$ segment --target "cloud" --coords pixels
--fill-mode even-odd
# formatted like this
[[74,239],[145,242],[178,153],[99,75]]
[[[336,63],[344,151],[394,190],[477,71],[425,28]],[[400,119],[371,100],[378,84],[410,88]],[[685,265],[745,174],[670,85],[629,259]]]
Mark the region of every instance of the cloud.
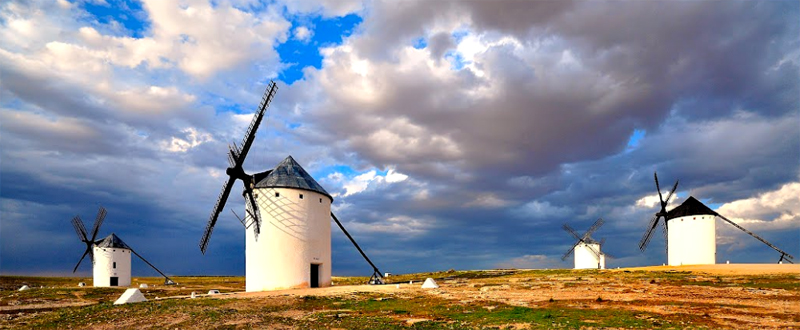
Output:
[[380,233],[386,235],[395,235],[403,239],[408,239],[414,236],[423,234],[434,228],[436,222],[432,219],[420,219],[404,216],[389,217],[384,221],[374,223],[364,223],[353,221],[346,224],[348,228],[352,228],[353,232],[370,233]]
[[516,210],[517,217],[530,217],[540,219],[544,219],[556,217],[564,217],[572,213],[571,209],[565,206],[556,206],[547,201],[541,202],[535,200],[525,204]]
[[470,207],[493,208],[501,208],[512,204],[511,202],[499,198],[495,195],[491,193],[486,193],[478,196],[474,199],[464,204],[465,207]]
[[785,184],[778,189],[773,191],[768,191],[753,197],[733,201],[721,205],[716,211],[731,220],[751,230],[759,231],[766,230],[795,230],[800,227],[800,182],[793,182]]
[[[296,81],[282,82],[245,165],[248,172],[267,170],[290,153],[336,197],[334,209],[367,251],[379,251],[380,261],[397,272],[455,268],[491,268],[503,263],[542,267],[571,243],[559,227],[565,222],[582,229],[603,216],[610,252],[618,257],[608,266],[658,264],[665,258],[662,249],[651,248],[642,254],[634,247],[654,209],[652,174],[656,170],[666,183],[680,178],[679,192],[724,208],[748,226],[780,246],[795,247],[797,219],[791,197],[798,175],[800,84],[797,18],[800,6],[781,2],[680,2],[655,5],[647,2],[403,1],[292,2],[263,4],[247,1],[145,1],[140,9],[123,12],[142,25],[133,32],[121,19],[101,20],[79,2],[13,1],[0,4],[0,118],[3,137],[0,164],[4,219],[0,233],[11,232],[5,219],[34,217],[47,230],[35,228],[23,238],[2,234],[3,269],[33,267],[18,258],[8,265],[6,255],[13,246],[37,246],[25,240],[70,231],[67,219],[74,214],[93,214],[98,203],[108,206],[116,230],[147,246],[167,246],[178,255],[145,254],[150,258],[179,259],[181,272],[240,274],[243,267],[242,228],[226,210],[218,223],[209,255],[201,257],[194,248],[224,179],[226,143],[242,139],[268,79],[281,76],[287,66],[304,67]],[[309,47],[321,65],[294,56],[278,57],[275,48],[296,43],[313,21],[347,14],[358,16],[351,31],[325,30],[342,41]],[[341,235],[334,237],[335,271],[356,272],[363,263]],[[720,248],[720,258],[735,255],[751,262],[771,256],[747,240]],[[32,249],[26,252],[33,261],[51,252]],[[54,260],[51,269],[69,269],[68,262]],[[241,208],[245,203],[234,197],[228,207]],[[628,145],[637,132],[644,132],[633,148]],[[724,225],[720,236],[731,236]]]
[[210,134],[202,132],[198,132],[197,129],[191,127],[181,131],[185,134],[185,138],[172,137],[170,142],[162,141],[161,148],[171,152],[186,152],[190,149],[198,146],[203,143],[213,141],[213,137]]
[[295,39],[302,41],[308,41],[313,35],[313,31],[311,31],[308,27],[302,26],[298,26],[300,27],[295,28],[293,32]]

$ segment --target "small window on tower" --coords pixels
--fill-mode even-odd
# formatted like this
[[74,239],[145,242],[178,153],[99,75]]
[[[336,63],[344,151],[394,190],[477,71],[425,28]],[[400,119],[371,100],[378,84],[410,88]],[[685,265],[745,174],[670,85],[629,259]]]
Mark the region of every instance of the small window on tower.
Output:
[[254,198],[257,199],[258,198],[258,194],[254,194]]
[[299,198],[302,199],[304,198],[303,194],[299,194]]
[[278,192],[276,192],[275,195],[275,197],[280,197],[280,193]]
[[321,199],[320,197],[319,202],[322,203],[322,198]]
[[113,262],[113,268],[116,269],[116,262]]

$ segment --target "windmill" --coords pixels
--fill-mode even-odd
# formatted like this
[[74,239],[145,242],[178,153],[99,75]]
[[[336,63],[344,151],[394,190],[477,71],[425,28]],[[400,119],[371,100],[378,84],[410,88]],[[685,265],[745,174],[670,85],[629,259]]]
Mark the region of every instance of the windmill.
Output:
[[250,292],[289,288],[330,286],[331,280],[331,220],[332,218],[373,269],[370,284],[383,284],[382,274],[366,255],[330,209],[333,199],[290,155],[273,169],[251,175],[243,170],[244,161],[255,139],[256,133],[265,113],[277,90],[277,84],[270,82],[241,144],[230,145],[228,154],[229,166],[226,171],[228,177],[218,198],[199,244],[201,252],[205,254],[215,225],[237,179],[244,183],[245,214],[243,218],[234,213],[245,228],[246,272],[246,290]]
[[723,220],[753,237],[780,253],[779,263],[785,261],[793,264],[793,256],[789,254],[752,232],[746,229],[711,209],[692,196],[678,206],[666,212],[666,206],[678,186],[678,180],[664,201],[660,189],[657,174],[653,173],[655,180],[661,204],[661,208],[651,220],[639,244],[640,251],[645,251],[652,237],[652,233],[658,225],[660,219],[663,218],[663,230],[665,237],[668,260],[668,264],[672,266],[694,264],[716,264],[716,250],[715,217]]
[[569,250],[562,256],[561,260],[566,260],[570,255],[574,253],[574,269],[605,269],[605,258],[607,255],[600,251],[605,242],[605,238],[598,242],[591,238],[591,235],[604,224],[604,220],[600,217],[583,235],[579,235],[574,229],[567,224],[563,224],[562,228],[576,240]]
[[165,285],[176,284],[171,279],[145,259],[113,233],[100,240],[96,240],[99,229],[103,222],[107,213],[106,209],[101,206],[92,227],[91,238],[89,238],[86,228],[80,217],[76,215],[71,221],[79,240],[86,245],[86,249],[73,270],[74,274],[86,255],[90,255],[93,266],[93,285],[97,287],[118,286],[129,286],[131,282],[131,253],[137,256],[160,274],[165,277]]

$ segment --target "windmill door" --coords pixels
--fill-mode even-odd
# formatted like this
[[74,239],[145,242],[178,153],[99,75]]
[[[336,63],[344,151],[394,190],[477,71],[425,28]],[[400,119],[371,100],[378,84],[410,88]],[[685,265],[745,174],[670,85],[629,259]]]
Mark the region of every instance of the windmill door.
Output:
[[110,277],[110,286],[118,286],[119,284],[118,277]]
[[310,287],[313,288],[318,288],[319,286],[319,264],[311,264],[310,277]]

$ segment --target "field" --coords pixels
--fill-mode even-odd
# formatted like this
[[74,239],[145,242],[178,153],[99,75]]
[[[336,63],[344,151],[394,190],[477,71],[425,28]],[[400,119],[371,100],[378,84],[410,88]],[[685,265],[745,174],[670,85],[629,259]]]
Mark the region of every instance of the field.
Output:
[[[125,289],[77,287],[79,280],[91,285],[91,278],[20,277],[0,276],[0,328],[29,329],[142,329],[147,328],[170,329],[235,329],[248,328],[287,329],[577,329],[627,329],[631,328],[664,329],[703,328],[711,329],[800,328],[800,265],[715,265],[699,267],[657,267],[611,270],[514,270],[452,271],[391,276],[389,285],[375,286],[361,285],[367,278],[334,278],[334,286],[328,288],[244,293],[244,277],[175,277],[178,286],[163,286],[161,278],[134,278],[133,284],[147,283],[149,287],[141,290],[150,301],[136,304],[112,305]],[[421,282],[428,277],[435,278],[441,287],[437,289],[420,289]],[[220,289],[221,295],[204,295],[210,289]],[[16,291],[24,283],[33,288],[27,291]],[[195,300],[189,297],[193,291],[199,294]]]

